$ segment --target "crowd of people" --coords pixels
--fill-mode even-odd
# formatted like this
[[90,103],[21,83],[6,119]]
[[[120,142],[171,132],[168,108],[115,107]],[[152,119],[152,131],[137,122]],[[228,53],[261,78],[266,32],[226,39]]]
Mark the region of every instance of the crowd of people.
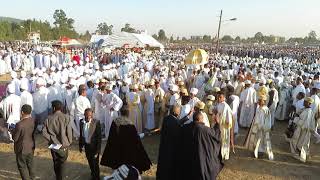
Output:
[[[95,50],[85,49],[63,52],[54,48],[52,52],[36,49],[16,49],[6,46],[0,50],[0,74],[10,73],[12,79],[7,88],[7,94],[0,103],[0,109],[9,131],[5,134],[11,141],[18,142],[16,132],[26,120],[35,119],[34,129],[45,137],[52,146],[52,155],[57,179],[62,179],[65,161],[68,155],[68,148],[74,139],[79,140],[79,150],[84,149],[94,179],[99,179],[99,158],[101,141],[106,140],[107,144],[100,163],[112,168],[137,169],[138,174],[148,170],[152,164],[139,138],[161,131],[157,175],[157,179],[215,179],[223,166],[223,162],[229,160],[230,152],[234,152],[234,142],[241,127],[248,130],[245,145],[257,159],[261,151],[267,153],[269,161],[274,159],[271,136],[274,125],[279,121],[288,121],[288,128],[286,132],[286,139],[290,144],[289,150],[293,156],[303,162],[307,161],[310,151],[310,142],[313,135],[320,142],[319,128],[320,116],[320,65],[316,56],[300,58],[282,55],[265,58],[262,54],[246,56],[235,53],[211,54],[208,63],[190,66],[184,63],[185,49],[171,49],[164,52],[149,52],[143,51],[138,53],[128,50],[116,50],[107,54]],[[21,176],[26,176],[25,166],[21,165],[31,156],[18,156],[25,160],[17,161]],[[33,156],[34,145],[30,151],[22,153]],[[131,147],[136,147],[136,151],[128,151]],[[21,69],[20,76],[16,71]],[[126,142],[126,146],[118,143]],[[17,155],[22,152],[17,150]],[[114,173],[115,177],[120,173]],[[34,173],[29,172],[32,177]]]

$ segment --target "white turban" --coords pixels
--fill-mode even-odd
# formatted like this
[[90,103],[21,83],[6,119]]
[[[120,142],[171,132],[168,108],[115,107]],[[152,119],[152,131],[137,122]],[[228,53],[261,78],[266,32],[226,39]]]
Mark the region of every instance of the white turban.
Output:
[[15,93],[15,85],[11,83],[11,84],[8,85],[8,93],[12,94]]
[[11,74],[11,78],[14,78],[12,79],[17,78],[17,73],[14,71],[12,71]]
[[22,78],[26,77],[26,72],[25,71],[21,71],[21,76]]
[[196,88],[191,88],[190,93],[196,95],[198,93],[198,89]]
[[38,78],[36,82],[37,85],[44,86],[46,85],[46,81],[42,78]]
[[23,81],[20,86],[20,89],[27,90],[28,90],[28,83],[24,81]]

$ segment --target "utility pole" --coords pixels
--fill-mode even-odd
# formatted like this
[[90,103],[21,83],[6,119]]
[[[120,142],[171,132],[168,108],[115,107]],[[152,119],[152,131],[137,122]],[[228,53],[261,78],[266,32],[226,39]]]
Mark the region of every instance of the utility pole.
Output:
[[219,22],[218,31],[217,40],[216,51],[217,55],[219,51],[219,47],[220,35],[220,30],[221,26],[222,16],[223,11],[221,9],[220,13]]

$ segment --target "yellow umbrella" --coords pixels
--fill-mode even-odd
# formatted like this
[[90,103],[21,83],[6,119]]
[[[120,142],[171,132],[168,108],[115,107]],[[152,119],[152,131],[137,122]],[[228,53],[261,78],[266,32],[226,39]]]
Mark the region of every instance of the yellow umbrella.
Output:
[[185,64],[188,65],[197,65],[206,64],[208,62],[208,58],[209,58],[208,54],[205,50],[201,49],[194,49],[196,50],[192,50],[186,57],[185,60]]

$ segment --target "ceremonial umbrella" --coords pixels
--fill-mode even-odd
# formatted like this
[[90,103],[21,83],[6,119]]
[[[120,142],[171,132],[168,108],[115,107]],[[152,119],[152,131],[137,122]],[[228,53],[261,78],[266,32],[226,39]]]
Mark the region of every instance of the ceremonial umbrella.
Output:
[[208,58],[209,58],[208,54],[205,50],[201,49],[196,49],[194,50],[193,50],[186,56],[185,60],[185,64],[188,65],[202,65],[208,63]]

